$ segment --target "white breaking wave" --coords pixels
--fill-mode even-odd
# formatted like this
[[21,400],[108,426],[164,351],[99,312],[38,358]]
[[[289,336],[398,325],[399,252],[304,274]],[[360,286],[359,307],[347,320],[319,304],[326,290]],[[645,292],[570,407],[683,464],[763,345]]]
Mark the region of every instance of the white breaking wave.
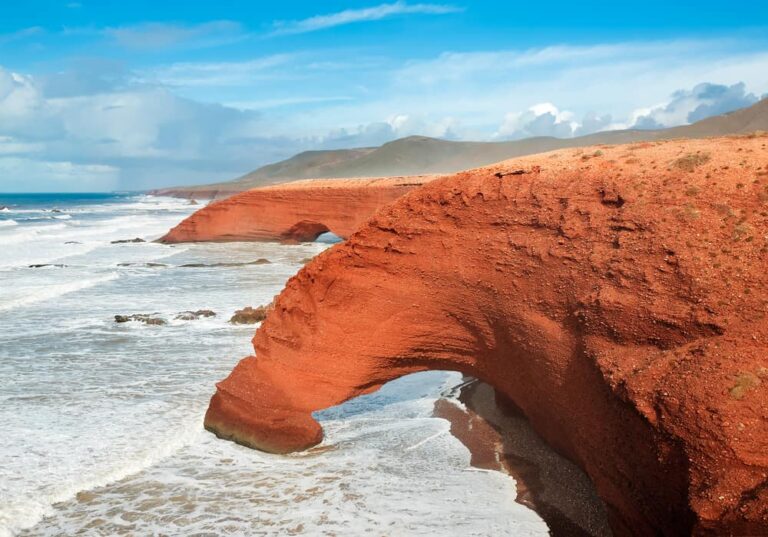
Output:
[[22,214],[38,214],[48,212],[50,212],[44,209],[20,209],[14,208],[6,207],[2,209],[2,212],[10,212]]
[[14,220],[10,219],[11,220],[0,220],[0,227],[17,226],[18,224],[19,223]]
[[53,505],[74,497],[78,492],[104,486],[129,476],[149,467],[195,441],[202,433],[201,429],[195,426],[197,422],[202,422],[202,410],[191,424],[181,429],[167,432],[160,437],[164,440],[157,445],[149,445],[134,455],[131,460],[118,460],[113,468],[101,468],[99,473],[95,475],[84,474],[82,481],[58,483],[36,497],[19,499],[0,508],[0,537],[9,537],[21,530],[32,527],[45,516],[51,514]]
[[58,224],[43,225],[29,226],[24,226],[20,227],[19,231],[15,231],[14,234],[8,237],[4,237],[3,241],[4,245],[29,241],[29,240],[38,238],[42,235],[55,231],[61,230],[66,228],[66,224],[62,223]]
[[114,272],[103,277],[77,281],[61,284],[49,285],[35,290],[30,294],[22,297],[16,298],[0,304],[0,311],[5,311],[51,299],[60,297],[70,293],[95,286],[105,282],[113,280],[119,277],[119,273]]

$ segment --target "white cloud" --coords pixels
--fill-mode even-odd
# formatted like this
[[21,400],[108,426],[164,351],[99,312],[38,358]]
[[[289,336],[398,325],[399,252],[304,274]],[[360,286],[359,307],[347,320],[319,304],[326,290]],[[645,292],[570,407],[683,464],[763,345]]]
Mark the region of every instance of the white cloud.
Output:
[[19,191],[23,192],[38,191],[74,191],[87,192],[116,190],[119,184],[119,169],[111,166],[90,164],[82,165],[67,161],[45,161],[15,157],[6,157],[0,156],[0,174],[3,178],[2,186],[4,191]]
[[754,104],[759,100],[757,96],[746,91],[746,87],[743,81],[729,86],[707,83],[698,84],[690,90],[679,90],[673,93],[670,102],[635,111],[632,116],[631,125],[636,128],[647,129],[655,129],[684,124],[692,123],[711,116],[725,113]]
[[708,62],[716,58],[752,57],[765,54],[765,49],[743,41],[719,39],[621,42],[606,44],[576,45],[554,45],[539,48],[464,52],[446,51],[433,58],[408,62],[398,73],[398,78],[405,83],[431,85],[454,81],[463,81],[476,76],[486,79],[490,76],[507,79],[524,74],[526,79],[548,78],[554,68],[558,71],[577,69],[606,69],[629,65],[643,69],[673,65],[689,62],[693,65]]
[[502,123],[494,135],[493,139],[511,140],[543,136],[548,137],[567,138],[595,133],[600,131],[621,129],[627,126],[623,123],[616,123],[609,114],[601,115],[591,111],[586,113],[581,120],[577,120],[574,113],[560,109],[552,103],[539,103],[522,112],[515,112],[506,114]]
[[[237,110],[216,104],[205,104],[182,98],[164,89],[148,86],[70,97],[47,98],[35,77],[13,73],[0,68],[0,154],[6,157],[6,169],[10,171],[25,169],[35,172],[28,178],[62,177],[81,172],[103,179],[106,170],[119,170],[120,188],[146,188],[162,183],[184,181],[187,176],[199,181],[207,173],[207,180],[231,178],[256,164],[289,156],[298,145],[295,140],[270,139],[265,133],[265,124],[258,112]],[[0,175],[1,189],[7,189],[18,177]],[[54,163],[32,168],[30,162]]]
[[264,110],[289,106],[312,104],[322,104],[351,101],[355,99],[349,96],[310,96],[280,97],[266,99],[243,101],[234,101],[225,103],[226,106],[241,110]]
[[744,83],[740,82],[729,86],[709,83],[699,83],[691,89],[681,89],[673,92],[670,99],[666,102],[648,107],[635,109],[623,121],[614,121],[610,114],[601,115],[590,111],[578,121],[574,113],[559,110],[553,103],[543,103],[535,105],[522,112],[508,113],[492,138],[499,139],[519,139],[540,136],[567,138],[589,134],[601,131],[631,128],[648,129],[659,129],[693,123],[709,117],[726,113],[755,104],[759,100],[757,96],[747,91]]
[[579,126],[573,120],[573,114],[566,111],[561,111],[551,103],[541,103],[531,107],[524,112],[510,113],[506,115],[502,124],[493,138],[508,139],[516,139],[532,137],[551,136],[562,138],[572,136],[574,131]]
[[[536,102],[549,102],[574,112],[579,118],[591,110],[602,116],[609,115],[618,123],[626,122],[632,110],[644,104],[666,103],[673,92],[680,88],[690,88],[704,81],[728,86],[741,81],[756,95],[768,91],[768,44],[763,42],[716,40],[703,40],[621,43],[607,45],[546,47],[542,49],[445,53],[432,58],[408,62],[393,74],[391,87],[386,88],[390,95],[397,95],[396,102],[399,109],[405,111],[417,110],[425,116],[439,116],[449,109],[451,114],[492,132],[497,129],[499,119],[504,113],[524,111]],[[379,116],[391,113],[389,98],[368,103],[368,108]],[[344,110],[333,110],[337,117],[346,115]]]
[[275,54],[246,61],[236,62],[180,62],[143,71],[138,73],[138,82],[147,82],[173,86],[230,86],[251,84],[259,80],[281,78],[281,69],[294,59],[296,55],[288,54]]
[[44,145],[40,143],[33,143],[21,141],[9,136],[0,136],[0,155],[20,155],[39,152],[44,149]]
[[46,32],[42,27],[38,26],[34,26],[26,28],[13,32],[4,34],[0,34],[0,44],[3,44],[24,39],[31,37],[38,36]]
[[[215,46],[234,42],[245,37],[242,27],[236,22],[223,20],[194,25],[182,25],[162,23],[146,23],[130,26],[107,28],[99,32],[113,39],[117,44],[130,49],[143,49],[150,50],[166,48],[186,44],[192,44],[197,47]],[[70,33],[76,32],[79,30],[70,30]]]
[[377,146],[396,139],[414,135],[428,136],[437,138],[452,139],[457,138],[456,131],[461,128],[460,123],[454,118],[447,116],[434,120],[424,117],[401,114],[390,116],[384,121],[378,121],[360,125],[352,128],[342,128],[334,129],[323,135],[313,138],[313,145],[319,148],[330,149],[357,147],[368,147]]
[[455,13],[463,11],[462,9],[451,5],[422,3],[414,4],[409,4],[404,1],[398,1],[393,3],[387,3],[372,7],[359,9],[350,9],[331,14],[314,16],[306,19],[291,21],[279,21],[274,23],[275,29],[271,35],[280,35],[306,33],[354,23],[379,20],[399,15],[414,14],[429,14],[434,15]]
[[0,68],[0,135],[19,137],[30,142],[48,139],[61,135],[62,131],[59,121],[45,105],[45,100],[32,77],[16,73],[12,73]]

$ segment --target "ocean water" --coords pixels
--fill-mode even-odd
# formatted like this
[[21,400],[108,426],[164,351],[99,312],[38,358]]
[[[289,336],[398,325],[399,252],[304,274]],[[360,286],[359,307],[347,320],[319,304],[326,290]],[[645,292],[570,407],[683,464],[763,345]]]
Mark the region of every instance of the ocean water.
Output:
[[[202,429],[202,418],[214,387],[250,349],[253,326],[232,326],[226,321],[236,309],[268,303],[306,259],[330,246],[326,242],[286,246],[254,243],[163,245],[151,242],[112,244],[115,240],[157,238],[196,208],[181,200],[133,195],[0,195],[0,245],[0,535],[539,535],[547,535],[547,528],[535,513],[515,503],[515,482],[507,476],[470,467],[468,450],[449,434],[449,423],[431,416],[434,401],[462,381],[456,373],[432,372],[409,376],[389,384],[380,391],[318,414],[328,438],[309,452],[285,456],[265,454],[222,441]],[[150,313],[169,321],[164,326],[114,322],[114,314]],[[174,319],[178,312],[210,308],[217,317],[190,321]],[[247,265],[258,258],[268,258],[271,264]]]

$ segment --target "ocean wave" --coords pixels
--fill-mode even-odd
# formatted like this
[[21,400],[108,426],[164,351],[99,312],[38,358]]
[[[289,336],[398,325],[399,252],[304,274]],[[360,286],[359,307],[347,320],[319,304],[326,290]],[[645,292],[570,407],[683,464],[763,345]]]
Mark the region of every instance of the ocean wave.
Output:
[[9,207],[6,207],[1,210],[3,212],[9,212],[23,214],[33,214],[37,213],[38,214],[48,212],[47,210],[41,209],[25,209]]
[[105,282],[117,279],[119,274],[114,272],[102,277],[82,280],[60,284],[50,285],[32,291],[24,296],[10,300],[0,304],[0,311],[5,311],[60,297],[70,293],[93,287]]
[[27,240],[39,238],[42,234],[54,231],[65,229],[67,226],[63,223],[57,223],[57,224],[33,226],[20,226],[19,231],[14,231],[13,234],[3,238],[4,245],[22,242]]
[[195,425],[202,421],[202,410],[187,426],[166,435],[165,441],[156,445],[150,444],[131,456],[129,460],[115,459],[115,466],[103,468],[93,475],[84,475],[82,480],[75,482],[64,482],[43,490],[39,495],[12,501],[0,509],[0,537],[11,536],[24,529],[32,527],[44,517],[53,513],[53,505],[75,497],[78,492],[89,490],[115,482],[146,469],[166,457],[195,442],[203,434],[201,428]]
[[19,223],[12,219],[8,219],[10,220],[0,220],[0,227],[17,226],[18,224]]

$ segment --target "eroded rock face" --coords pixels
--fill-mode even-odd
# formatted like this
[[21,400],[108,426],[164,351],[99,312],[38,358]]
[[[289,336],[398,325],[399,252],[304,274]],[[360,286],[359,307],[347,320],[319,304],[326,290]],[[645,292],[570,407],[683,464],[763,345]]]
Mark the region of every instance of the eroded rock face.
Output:
[[517,403],[543,438],[585,470],[608,507],[612,527],[618,535],[763,535],[768,533],[768,244],[768,137],[746,137],[567,150],[515,160],[437,180],[409,194],[381,212],[345,242],[321,254],[290,280],[253,340],[257,357],[244,358],[219,386],[206,415],[205,426],[219,436],[274,453],[300,450],[322,441],[322,430],[310,413],[371,391],[404,374],[431,369],[457,370],[491,384]]
[[312,241],[321,234],[329,231],[346,238],[378,210],[420,185],[436,178],[437,176],[389,178],[314,180],[308,180],[249,190],[202,208],[186,219],[159,240],[168,243],[203,241],[268,241],[297,242]]

